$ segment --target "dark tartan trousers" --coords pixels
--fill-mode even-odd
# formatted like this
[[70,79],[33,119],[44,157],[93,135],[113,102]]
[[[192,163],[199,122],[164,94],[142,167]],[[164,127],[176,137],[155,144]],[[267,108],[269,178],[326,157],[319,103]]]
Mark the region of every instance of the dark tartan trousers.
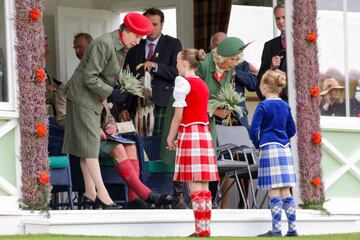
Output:
[[161,135],[162,135],[166,110],[167,107],[163,107],[156,105],[155,104],[154,115],[154,125],[153,134],[154,136]]

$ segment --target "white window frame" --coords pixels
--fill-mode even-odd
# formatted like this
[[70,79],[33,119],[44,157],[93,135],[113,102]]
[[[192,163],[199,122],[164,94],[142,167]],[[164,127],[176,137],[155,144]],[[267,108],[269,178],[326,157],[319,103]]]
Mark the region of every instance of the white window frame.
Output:
[[350,95],[349,74],[349,55],[348,38],[348,30],[347,11],[347,0],[343,0],[343,19],[344,39],[344,66],[345,86],[345,111],[346,109],[345,117],[350,117]]
[[14,9],[14,4],[12,0],[4,0],[5,30],[5,41],[6,49],[5,47],[6,63],[6,73],[8,89],[8,102],[0,102],[0,119],[9,118],[18,118],[17,99],[18,86],[17,81],[16,53],[15,46],[15,37],[16,39],[15,30],[15,23],[14,18],[15,14]]

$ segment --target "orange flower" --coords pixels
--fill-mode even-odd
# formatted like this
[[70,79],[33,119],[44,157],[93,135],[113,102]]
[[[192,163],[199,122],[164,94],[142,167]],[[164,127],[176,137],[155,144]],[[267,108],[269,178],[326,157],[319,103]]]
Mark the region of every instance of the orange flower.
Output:
[[312,97],[316,97],[320,94],[320,90],[319,87],[315,86],[316,87],[311,88],[310,93]]
[[36,74],[36,79],[40,84],[44,82],[46,77],[46,71],[45,73],[44,69],[40,68],[36,68],[35,70]]
[[319,187],[321,185],[321,181],[320,178],[316,177],[312,179],[311,184],[315,187]]
[[48,173],[43,171],[39,173],[39,181],[41,185],[46,185],[50,183],[50,178],[49,174],[46,174]]
[[47,131],[47,126],[43,123],[39,123],[36,125],[37,135],[40,138],[45,136]]
[[312,140],[314,144],[318,144],[317,145],[322,143],[322,141],[321,134],[319,132],[316,132],[312,133]]
[[34,8],[30,10],[29,13],[29,19],[32,21],[36,21],[40,18],[42,14],[40,8]]
[[311,33],[307,35],[307,40],[310,42],[315,42],[317,39],[317,34],[314,32]]

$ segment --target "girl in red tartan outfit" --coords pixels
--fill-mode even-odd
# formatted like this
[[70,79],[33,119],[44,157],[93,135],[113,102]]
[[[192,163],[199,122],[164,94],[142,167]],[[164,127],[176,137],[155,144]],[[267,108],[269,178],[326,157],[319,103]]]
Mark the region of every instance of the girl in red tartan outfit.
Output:
[[[211,201],[211,193],[208,186],[210,181],[215,181],[219,180],[213,142],[210,134],[207,109],[208,109],[209,90],[204,80],[195,75],[195,71],[199,65],[201,60],[205,60],[205,53],[203,50],[189,49],[184,49],[177,55],[177,67],[178,71],[181,76],[176,77],[175,82],[174,94],[175,101],[173,105],[176,109],[171,125],[169,134],[167,140],[169,150],[176,150],[176,159],[174,175],[173,181],[183,181],[187,182],[191,195],[190,195],[195,218],[195,233],[189,236],[196,237],[210,237]],[[178,132],[177,141],[175,138]]]

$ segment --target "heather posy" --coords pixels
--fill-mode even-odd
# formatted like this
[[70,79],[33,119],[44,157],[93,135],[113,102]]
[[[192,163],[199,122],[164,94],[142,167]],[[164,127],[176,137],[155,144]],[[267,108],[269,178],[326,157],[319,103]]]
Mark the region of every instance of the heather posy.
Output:
[[130,93],[131,94],[136,96],[143,97],[143,86],[141,85],[141,81],[136,78],[137,77],[133,75],[130,70],[128,66],[127,68],[121,70],[118,76],[120,87],[122,92]]
[[[224,109],[229,110],[232,112],[237,113],[242,117],[244,116],[245,112],[244,108],[240,106],[238,106],[240,103],[245,101],[245,97],[235,91],[233,84],[227,84],[227,85],[220,89],[218,93],[214,96],[216,98],[209,100],[208,111],[210,116],[212,116],[215,110],[218,109]],[[228,117],[228,123],[230,123],[230,114]]]
[[[39,183],[39,175],[42,171],[43,174],[49,171],[47,156],[47,150],[48,140],[46,136],[46,130],[47,116],[45,100],[45,85],[38,82],[45,76],[41,70],[45,67],[44,51],[45,53],[45,41],[44,30],[41,15],[41,11],[43,8],[43,0],[15,0],[16,18],[16,39],[17,63],[19,90],[19,121],[21,136],[21,141],[20,158],[22,170],[22,185],[21,189],[22,193],[21,206],[26,209],[35,210],[47,210],[50,193],[50,188],[49,184],[43,185]],[[39,132],[42,137],[38,137]]]
[[[297,106],[296,111],[298,127],[297,132],[299,141],[298,142],[299,167],[300,171],[300,184],[301,198],[304,203],[303,206],[313,208],[314,204],[318,204],[321,209],[324,201],[324,189],[320,180],[319,187],[314,188],[312,184],[313,175],[321,180],[322,172],[321,167],[321,145],[317,143],[322,140],[318,131],[320,128],[320,117],[318,101],[313,101],[314,91],[309,91],[309,86],[318,86],[319,74],[318,49],[316,44],[317,28],[316,22],[317,18],[317,9],[316,0],[293,0],[293,19],[294,59],[294,71],[297,94],[296,98]],[[317,133],[314,138],[312,133]],[[310,40],[308,34],[311,33]]]

